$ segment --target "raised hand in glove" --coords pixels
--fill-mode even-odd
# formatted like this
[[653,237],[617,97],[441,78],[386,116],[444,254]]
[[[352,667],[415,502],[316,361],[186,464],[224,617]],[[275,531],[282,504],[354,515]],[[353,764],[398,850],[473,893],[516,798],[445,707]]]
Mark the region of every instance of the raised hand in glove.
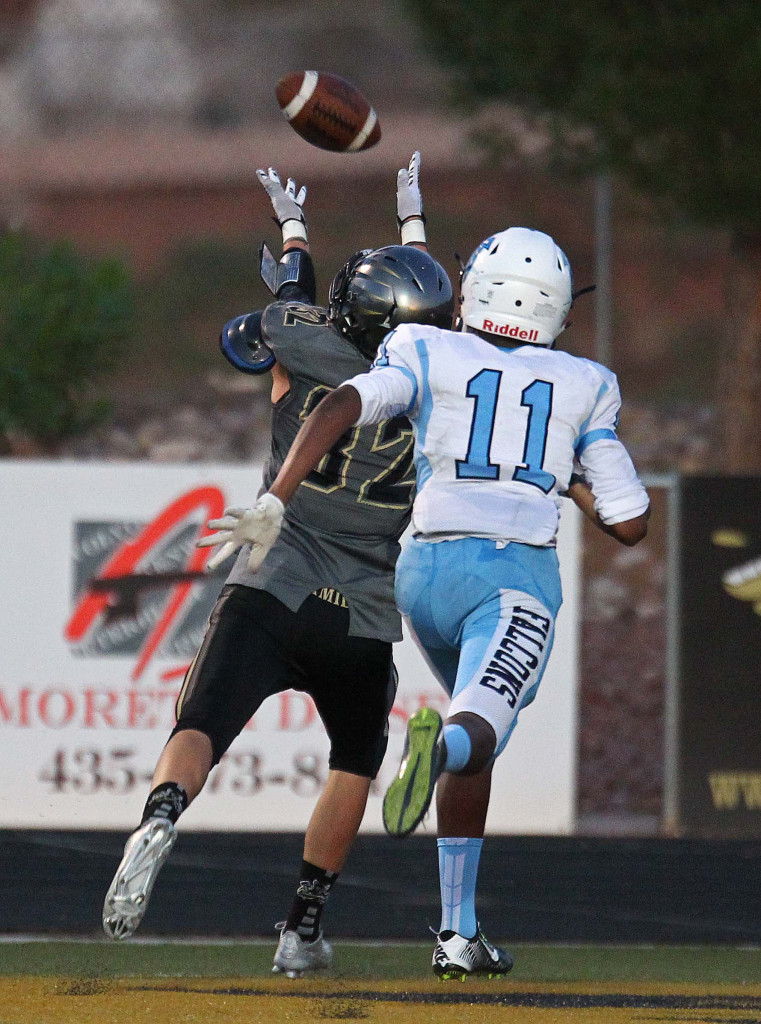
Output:
[[214,570],[234,552],[247,543],[251,545],[251,552],[248,559],[248,567],[253,572],[258,570],[279,535],[284,511],[283,503],[273,494],[264,493],[253,508],[229,508],[224,510],[223,518],[209,521],[206,526],[217,533],[205,536],[196,541],[196,548],[223,545],[207,562],[207,569]]
[[307,230],[302,208],[308,191],[304,185],[297,192],[295,182],[289,177],[284,189],[276,170],[270,167],[267,171],[259,168],[255,173],[270,198],[275,214],[275,219],[282,231],[284,244],[292,238],[307,242]]
[[422,197],[419,184],[420,156],[419,151],[415,151],[410,160],[408,167],[399,169],[397,176],[397,221],[400,232],[402,244],[426,244],[425,227],[425,219],[422,208]]

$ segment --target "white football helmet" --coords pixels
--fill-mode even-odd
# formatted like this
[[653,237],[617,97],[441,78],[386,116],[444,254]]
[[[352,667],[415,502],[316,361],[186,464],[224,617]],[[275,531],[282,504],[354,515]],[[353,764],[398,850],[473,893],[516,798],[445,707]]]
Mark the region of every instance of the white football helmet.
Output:
[[568,259],[551,237],[541,231],[518,227],[512,227],[488,238],[479,245],[466,264],[461,281],[461,298],[460,315],[463,327],[494,335],[496,344],[502,337],[509,343],[551,346],[562,330],[572,302],[572,276]]

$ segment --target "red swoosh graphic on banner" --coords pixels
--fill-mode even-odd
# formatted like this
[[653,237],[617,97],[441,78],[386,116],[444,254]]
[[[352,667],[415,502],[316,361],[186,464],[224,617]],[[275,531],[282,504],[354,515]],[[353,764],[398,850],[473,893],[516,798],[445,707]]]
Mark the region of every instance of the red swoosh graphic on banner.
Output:
[[[205,507],[206,519],[221,517],[225,506],[223,493],[217,487],[199,487],[183,495],[171,504],[133,540],[126,543],[119,548],[101,571],[100,578],[118,577],[131,573],[147,553],[168,533],[192,512],[201,507]],[[175,584],[163,613],[146,641],[136,665],[131,674],[133,680],[139,678],[187,599],[193,582]],[[78,642],[108,606],[108,594],[89,591],[84,596],[75,609],[65,629],[66,639]],[[190,571],[202,571],[213,549],[193,547],[186,568]],[[204,525],[199,536],[203,536],[211,532]]]

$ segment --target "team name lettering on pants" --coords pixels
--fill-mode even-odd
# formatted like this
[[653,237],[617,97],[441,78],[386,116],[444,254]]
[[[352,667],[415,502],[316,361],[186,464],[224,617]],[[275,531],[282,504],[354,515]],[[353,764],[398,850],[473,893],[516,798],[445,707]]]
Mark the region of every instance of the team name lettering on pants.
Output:
[[505,696],[510,707],[515,707],[526,680],[539,663],[539,656],[544,649],[551,625],[550,618],[516,605],[505,634],[491,658],[484,674],[479,681],[479,685],[485,686]]

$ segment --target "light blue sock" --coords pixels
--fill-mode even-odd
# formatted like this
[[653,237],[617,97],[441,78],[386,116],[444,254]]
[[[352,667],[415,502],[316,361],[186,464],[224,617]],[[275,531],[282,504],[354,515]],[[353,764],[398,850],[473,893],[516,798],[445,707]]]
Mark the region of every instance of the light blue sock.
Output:
[[442,912],[440,931],[451,930],[467,938],[473,937],[477,931],[477,921],[475,909],[475,894],[480,856],[484,839],[472,838],[440,838],[437,843],[438,849],[441,900]]
[[471,756],[471,744],[469,736],[465,728],[458,724],[446,724],[443,730],[443,734],[447,755],[443,770],[454,772],[458,771],[465,767]]

